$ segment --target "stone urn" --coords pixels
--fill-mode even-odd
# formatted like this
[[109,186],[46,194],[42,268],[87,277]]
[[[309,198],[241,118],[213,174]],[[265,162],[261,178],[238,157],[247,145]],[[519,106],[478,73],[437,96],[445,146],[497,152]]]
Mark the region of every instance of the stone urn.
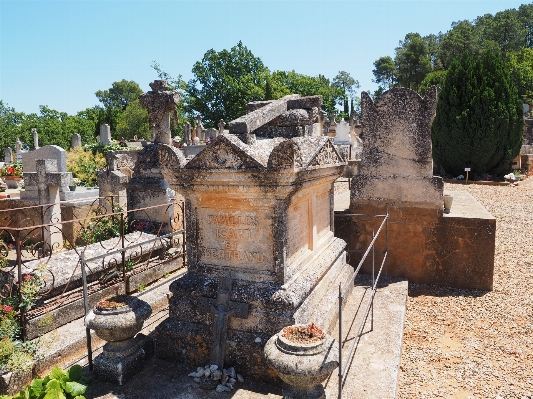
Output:
[[142,329],[144,322],[148,319],[152,312],[150,304],[135,297],[124,295],[117,296],[101,301],[85,316],[85,326],[95,331],[96,335],[107,342],[103,348],[103,352],[94,359],[94,372],[100,379],[117,382],[121,384],[142,368],[145,359],[153,352],[153,348],[147,350],[148,338],[141,334],[136,338],[136,334]]
[[453,200],[453,196],[451,195],[445,194],[444,197],[444,212],[446,213],[450,213]]
[[17,189],[19,188],[19,184],[22,180],[22,177],[16,176],[4,176],[3,179],[8,189]]
[[299,399],[321,399],[326,397],[322,382],[339,366],[338,357],[338,345],[334,339],[326,334],[320,339],[308,343],[292,341],[287,333],[287,329],[306,328],[312,325],[296,325],[287,327],[269,339],[264,348],[264,355],[267,365],[275,370],[283,382],[283,392],[284,398]]

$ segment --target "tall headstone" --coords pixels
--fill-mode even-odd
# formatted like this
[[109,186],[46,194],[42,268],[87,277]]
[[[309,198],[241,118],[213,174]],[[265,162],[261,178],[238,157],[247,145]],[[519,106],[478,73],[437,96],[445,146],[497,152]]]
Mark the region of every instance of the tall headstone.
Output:
[[330,333],[336,322],[339,282],[344,287],[353,287],[353,269],[346,264],[345,243],[334,236],[332,229],[333,211],[333,182],[341,175],[345,162],[327,137],[300,137],[253,140],[253,131],[262,127],[258,120],[265,124],[283,114],[288,107],[286,99],[261,107],[230,123],[230,130],[239,134],[221,134],[198,155],[185,163],[166,148],[160,148],[158,158],[163,160],[160,167],[171,188],[186,198],[188,273],[173,284],[169,309],[170,317],[156,329],[156,350],[159,355],[198,365],[213,362],[219,364],[238,364],[243,374],[268,380],[272,377],[262,359],[263,346],[270,337],[287,325],[314,322]]
[[[20,192],[21,199],[27,199],[38,200],[38,186],[36,180],[27,179],[27,173],[37,173],[37,160],[41,159],[54,160],[56,163],[57,173],[63,173],[67,172],[66,163],[66,151],[59,146],[49,145],[33,151],[24,152],[22,156],[22,161],[24,173],[24,180],[25,190]],[[67,199],[63,193],[70,191],[67,185],[59,187],[60,197],[61,201]]]
[[36,159],[36,172],[28,172],[24,171],[24,178],[25,184],[37,187],[39,204],[48,206],[43,207],[44,215],[43,239],[45,243],[44,248],[45,252],[55,252],[63,249],[63,236],[61,226],[60,189],[60,187],[71,185],[72,175],[70,172],[60,172],[58,169],[58,163],[56,159]]
[[220,135],[224,134],[224,129],[226,124],[224,120],[222,119],[221,118],[218,124],[218,131],[216,136],[217,138],[219,134]]
[[112,139],[110,126],[107,124],[102,124],[100,127],[100,131],[99,140],[100,144],[104,145],[108,145],[112,143]]
[[164,80],[156,80],[149,84],[152,90],[142,94],[139,99],[142,106],[147,109],[154,143],[172,144],[170,125],[170,114],[172,113],[177,122],[177,112],[176,107],[180,100],[179,94],[175,91],[169,91],[168,83]]
[[18,137],[15,144],[16,150],[16,158],[17,162],[22,162],[22,142],[21,142]]
[[12,163],[13,161],[13,151],[11,147],[7,147],[5,148],[4,157],[4,162],[7,163]]
[[336,134],[334,140],[335,144],[349,144],[351,140],[350,139],[350,127],[349,123],[343,120],[337,124],[336,129]]
[[191,125],[188,121],[184,123],[183,128],[184,138],[184,142],[188,145],[190,145],[192,140],[191,133]]
[[200,142],[205,140],[204,133],[204,128],[202,123],[202,119],[201,115],[198,115],[196,120],[195,131],[195,137],[197,137],[198,138]]
[[107,170],[98,174],[98,181],[99,195],[101,198],[100,203],[108,212],[112,211],[111,201],[104,197],[114,196],[113,204],[119,206],[124,210],[128,209],[127,198],[127,184],[130,180],[133,174],[138,155],[138,151],[125,151],[122,153],[113,151],[109,151],[107,155]]
[[30,129],[32,130],[33,137],[34,149],[38,149],[39,148],[38,139],[38,133],[36,128],[35,128]]
[[74,133],[72,136],[71,143],[71,147],[72,149],[77,148],[82,146],[81,135],[77,133]]

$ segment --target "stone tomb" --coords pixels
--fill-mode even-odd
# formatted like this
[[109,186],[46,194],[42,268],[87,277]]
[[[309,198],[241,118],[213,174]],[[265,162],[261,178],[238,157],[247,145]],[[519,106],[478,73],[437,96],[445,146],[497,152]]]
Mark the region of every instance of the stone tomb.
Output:
[[333,182],[342,172],[345,162],[327,137],[304,137],[249,140],[254,144],[246,144],[234,135],[225,133],[189,162],[168,146],[160,146],[161,170],[171,187],[186,198],[188,274],[171,285],[172,295],[169,306],[169,318],[156,329],[156,348],[158,356],[174,358],[191,365],[222,364],[234,366],[246,376],[268,380],[276,374],[267,368],[262,358],[263,347],[267,340],[289,324],[313,322],[331,333],[337,319],[337,299],[339,283],[344,287],[354,284],[351,280],[353,269],[346,264],[343,240],[334,237],[332,229]]
[[[352,178],[349,213],[375,215],[389,213],[387,275],[407,278],[410,282],[487,290],[492,289],[493,281],[495,241],[495,219],[471,197],[465,197],[461,201],[470,201],[470,205],[461,204],[472,211],[460,215],[454,210],[455,200],[450,214],[443,216],[443,179],[432,175],[432,155],[430,125],[435,112],[437,93],[433,86],[422,99],[416,92],[403,88],[395,88],[386,92],[374,102],[367,93],[362,92],[362,111],[365,130],[363,137],[364,144],[359,174]],[[335,219],[336,235],[346,240],[351,250],[365,250],[382,220],[372,217],[339,216]],[[385,248],[386,237],[383,233],[377,241],[376,250],[382,252]],[[372,273],[370,261],[361,268],[364,273]],[[357,265],[358,259],[353,257],[352,266]]]

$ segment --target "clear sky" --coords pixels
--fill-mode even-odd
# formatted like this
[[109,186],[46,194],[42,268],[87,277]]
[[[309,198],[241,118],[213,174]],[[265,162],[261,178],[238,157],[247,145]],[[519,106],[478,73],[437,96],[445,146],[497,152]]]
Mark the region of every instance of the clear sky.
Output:
[[171,76],[183,75],[185,81],[192,78],[191,70],[194,63],[201,60],[206,51],[228,49],[240,41],[271,70],[294,70],[299,73],[315,76],[321,74],[331,79],[341,70],[347,71],[361,83],[361,90],[376,90],[376,85],[372,81],[373,62],[381,56],[394,55],[394,49],[408,32],[417,32],[423,35],[449,31],[452,22],[518,7],[529,2],[509,0],[492,1],[488,0],[350,1],[271,1],[188,1],[66,0],[46,1],[0,0],[0,99],[18,111],[37,113],[41,104],[71,114],[99,104],[94,92],[110,88],[112,82],[124,79],[136,81],[144,91],[150,90],[148,84],[158,76],[150,66],[155,59]]

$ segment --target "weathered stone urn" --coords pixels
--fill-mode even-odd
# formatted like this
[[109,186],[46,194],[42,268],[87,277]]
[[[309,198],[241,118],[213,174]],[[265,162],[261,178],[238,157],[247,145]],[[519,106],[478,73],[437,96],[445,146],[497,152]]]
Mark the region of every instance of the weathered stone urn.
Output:
[[264,356],[267,364],[276,371],[283,382],[283,390],[284,398],[299,399],[321,399],[326,397],[322,383],[338,366],[338,346],[335,340],[327,334],[324,339],[311,343],[295,343],[285,338],[282,331],[271,337],[264,347]]
[[143,367],[143,361],[153,353],[153,349],[146,349],[150,345],[149,338],[139,333],[140,337],[135,337],[151,314],[152,310],[149,304],[135,297],[127,297],[127,302],[123,306],[111,308],[105,308],[97,306],[86,315],[85,322],[86,327],[95,331],[96,335],[107,342],[103,348],[103,352],[94,359],[94,371],[98,378],[109,381],[117,382],[121,385]]

